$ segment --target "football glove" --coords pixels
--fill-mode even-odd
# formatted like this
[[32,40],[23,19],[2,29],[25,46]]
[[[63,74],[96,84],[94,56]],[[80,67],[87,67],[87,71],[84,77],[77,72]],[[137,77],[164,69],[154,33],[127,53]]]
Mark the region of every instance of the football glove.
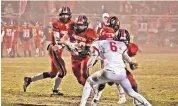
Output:
[[138,68],[138,64],[136,63],[130,63],[129,66],[130,64],[130,69],[133,70],[137,69]]

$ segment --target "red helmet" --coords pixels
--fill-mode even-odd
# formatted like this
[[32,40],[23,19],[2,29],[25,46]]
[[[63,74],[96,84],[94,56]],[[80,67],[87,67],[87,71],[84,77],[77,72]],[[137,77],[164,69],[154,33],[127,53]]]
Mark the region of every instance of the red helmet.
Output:
[[59,13],[59,18],[62,22],[66,22],[72,18],[72,14],[71,16],[72,13],[69,7],[65,6],[64,6],[60,8]]
[[111,40],[115,40],[116,38],[115,33],[113,29],[109,27],[103,27],[100,31],[99,36],[99,40],[109,40],[107,39]]
[[88,28],[89,23],[88,18],[84,15],[80,15],[76,18],[75,27],[74,28],[76,32],[80,33],[87,30]]

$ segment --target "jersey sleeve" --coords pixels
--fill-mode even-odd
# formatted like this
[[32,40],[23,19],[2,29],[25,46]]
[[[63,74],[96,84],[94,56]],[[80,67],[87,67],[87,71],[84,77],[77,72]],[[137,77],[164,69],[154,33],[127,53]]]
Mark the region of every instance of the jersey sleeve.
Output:
[[52,24],[52,30],[55,31],[59,32],[60,29],[58,25],[57,21],[54,21]]
[[97,42],[95,42],[91,45],[90,50],[90,58],[87,63],[87,67],[89,68],[93,67],[96,62],[97,58],[99,55],[99,48]]
[[128,54],[129,56],[133,56],[137,54],[138,50],[138,46],[136,44],[132,43],[130,43],[128,47]]
[[96,34],[94,30],[92,29],[90,29],[87,35],[87,37],[86,46],[90,46],[92,44],[96,37]]
[[99,48],[99,44],[98,43],[100,42],[97,41],[93,43],[92,44],[90,48],[90,55],[93,56],[98,56],[100,53]]

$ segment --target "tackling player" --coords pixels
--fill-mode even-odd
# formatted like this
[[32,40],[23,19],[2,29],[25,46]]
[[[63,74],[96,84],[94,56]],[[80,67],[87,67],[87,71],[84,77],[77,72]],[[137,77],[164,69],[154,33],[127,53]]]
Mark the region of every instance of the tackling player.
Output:
[[[130,43],[130,35],[128,31],[124,29],[120,29],[120,22],[118,18],[114,16],[113,16],[108,19],[108,23],[107,25],[112,28],[114,29],[117,39],[115,40],[119,41],[124,42],[128,48],[128,55],[133,58],[136,54],[138,50],[138,49],[137,45],[136,45],[132,43]],[[123,89],[119,84],[117,87],[119,96],[119,100],[118,103],[121,104],[125,103],[126,101],[126,99],[125,94]],[[133,76],[128,70],[129,69],[126,69],[126,73],[129,80],[131,84],[133,89],[137,92],[138,92],[137,88],[137,84]],[[106,84],[103,84],[99,85],[98,89],[98,93],[96,94],[92,104],[97,104],[98,99],[99,100],[102,93],[101,91],[104,89],[105,85]],[[111,85],[115,83],[111,83],[110,81],[109,85]],[[131,65],[131,69],[134,69],[133,65],[132,67]]]
[[135,64],[136,64],[135,60],[130,58],[127,53],[127,49],[126,45],[122,42],[118,41],[115,40],[115,33],[113,29],[108,27],[104,27],[100,34],[99,40],[94,42],[91,46],[90,53],[91,53],[90,56],[91,56],[87,64],[87,68],[92,68],[99,55],[104,62],[103,69],[100,71],[98,71],[93,74],[89,77],[88,78],[83,89],[83,94],[81,99],[80,106],[85,106],[93,86],[99,84],[101,84],[109,82],[115,82],[118,87],[119,83],[125,90],[127,94],[133,98],[134,98],[144,105],[147,106],[152,106],[145,98],[133,90],[129,81],[126,75],[125,64],[124,61],[128,61],[127,62],[134,65]]

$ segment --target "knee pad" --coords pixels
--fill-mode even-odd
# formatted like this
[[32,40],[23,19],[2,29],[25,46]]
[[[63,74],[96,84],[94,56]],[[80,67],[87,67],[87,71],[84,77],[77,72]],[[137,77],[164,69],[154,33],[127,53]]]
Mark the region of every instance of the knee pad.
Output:
[[44,72],[43,74],[43,78],[48,78],[52,76],[48,73],[48,72]]
[[135,92],[139,92],[138,91],[137,85],[133,86],[132,84],[132,88]]
[[62,78],[66,75],[62,75],[58,74],[59,79],[60,78]]

